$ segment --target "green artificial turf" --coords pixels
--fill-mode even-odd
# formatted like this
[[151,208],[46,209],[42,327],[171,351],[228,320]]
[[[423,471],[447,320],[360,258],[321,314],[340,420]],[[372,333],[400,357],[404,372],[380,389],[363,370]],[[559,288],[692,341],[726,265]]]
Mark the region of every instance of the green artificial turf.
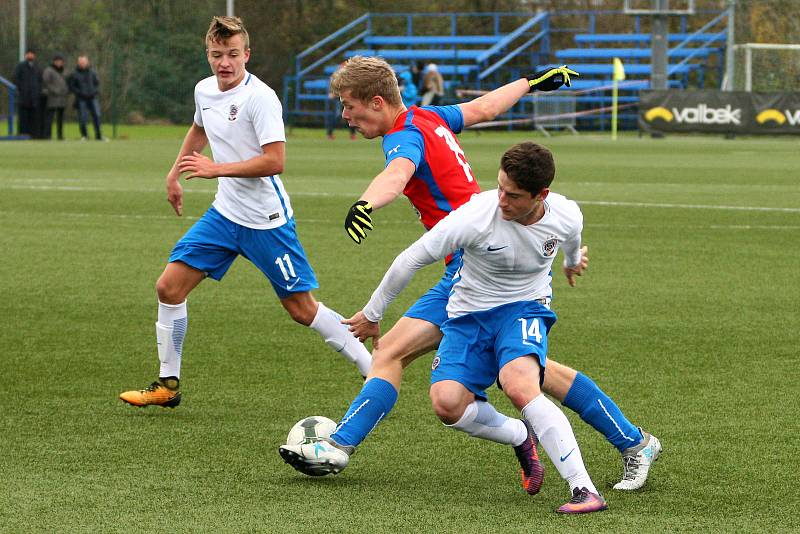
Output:
[[[542,494],[530,498],[521,489],[512,450],[446,429],[433,416],[427,396],[430,354],[408,368],[398,404],[337,477],[307,478],[286,466],[276,452],[294,422],[311,414],[339,419],[362,384],[356,370],[283,311],[266,279],[246,260],[238,259],[221,283],[206,281],[191,295],[182,379],[183,403],[176,410],[131,408],[116,399],[121,390],[144,387],[157,376],[155,283],[175,242],[212,202],[216,181],[198,179],[186,183],[185,217],[177,218],[165,199],[164,176],[175,158],[184,127],[120,127],[117,141],[0,142],[0,519],[2,532],[256,531],[269,532],[777,532],[798,529],[798,374],[800,201],[799,144],[795,138],[723,140],[715,137],[622,138],[616,142],[599,135],[542,137],[528,132],[466,132],[460,139],[483,188],[493,187],[500,155],[512,143],[533,138],[554,150],[558,169],[553,189],[581,203],[591,267],[573,290],[556,271],[554,309],[560,318],[551,335],[551,357],[590,376],[615,399],[631,421],[660,437],[664,450],[644,490],[626,494],[610,489],[621,475],[620,453],[567,409],[591,476],[609,501],[610,511],[583,517],[562,517],[552,512],[569,494],[549,461]],[[375,229],[362,246],[353,245],[341,228],[346,210],[384,165],[379,141],[350,141],[343,131],[332,143],[318,130],[291,130],[283,179],[292,198],[301,239],[321,284],[315,296],[347,317],[361,308],[396,254],[423,232],[405,198],[374,214]],[[422,271],[391,308],[384,330],[442,274],[440,264]],[[494,388],[489,392],[500,410],[515,414],[510,403]]]

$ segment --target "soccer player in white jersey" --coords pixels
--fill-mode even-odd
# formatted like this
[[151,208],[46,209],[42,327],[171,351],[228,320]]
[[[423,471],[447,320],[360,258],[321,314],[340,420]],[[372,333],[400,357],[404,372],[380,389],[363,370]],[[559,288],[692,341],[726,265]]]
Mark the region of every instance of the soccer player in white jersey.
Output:
[[[368,373],[372,355],[341,323],[342,317],[316,300],[310,292],[319,286],[297,236],[291,203],[279,175],[284,170],[285,138],[281,105],[274,91],[244,68],[250,56],[248,33],[238,17],[214,17],[206,36],[207,56],[213,75],[199,82],[195,89],[196,110],[192,124],[166,180],[168,199],[178,216],[183,212],[183,193],[179,177],[218,179],[218,191],[211,207],[176,244],[156,287],[159,302],[156,329],[160,365],[159,380],[142,390],[124,392],[119,396],[123,401],[136,406],[157,405],[175,408],[180,402],[179,380],[184,338],[187,327],[187,295],[207,276],[219,281],[239,254],[256,265],[270,281],[283,306],[295,321],[316,330],[330,347],[355,364],[363,377]],[[210,145],[214,160],[200,153],[206,145]]]
[[[496,190],[480,193],[451,213],[396,258],[366,306],[349,321],[358,337],[376,337],[379,333],[378,324],[389,304],[409,282],[418,268],[435,263],[458,249],[463,251],[463,265],[455,275],[447,307],[448,318],[441,327],[443,337],[432,366],[430,397],[435,412],[445,425],[477,437],[513,446],[526,439],[529,424],[561,476],[569,483],[572,498],[556,510],[561,513],[586,513],[604,510],[608,506],[591,481],[583,463],[580,451],[567,417],[540,391],[546,369],[547,335],[557,318],[548,306],[552,295],[551,268],[558,249],[564,249],[564,271],[571,286],[588,265],[587,248],[581,247],[582,215],[576,203],[548,190],[556,172],[551,152],[535,143],[521,143],[509,149],[502,157]],[[523,420],[508,418],[489,404],[485,390],[499,377],[504,392],[521,412]],[[326,452],[340,452],[332,444],[322,442]]]

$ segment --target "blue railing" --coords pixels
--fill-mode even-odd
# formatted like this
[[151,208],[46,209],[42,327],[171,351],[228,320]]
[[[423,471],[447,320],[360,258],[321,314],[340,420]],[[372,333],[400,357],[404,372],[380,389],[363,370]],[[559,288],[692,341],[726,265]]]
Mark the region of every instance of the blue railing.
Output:
[[[510,43],[535,26],[542,23],[542,30],[533,37],[506,55],[496,62],[480,72],[478,79],[483,80],[496,70],[518,55],[522,51],[527,49],[540,39],[546,40],[549,35],[549,16],[547,12],[539,14],[520,26],[477,58],[477,63],[484,63],[491,57],[499,53],[507,47]],[[546,49],[550,47],[546,41],[544,45]]]
[[[724,19],[727,21],[731,14],[732,7],[728,10],[725,10],[716,17],[699,29],[689,35],[677,45],[669,50],[670,53],[681,49],[691,42],[699,35],[704,33],[711,28],[715,26]],[[688,55],[681,61],[670,68],[667,75],[672,75],[676,70],[696,56],[700,48],[698,48]],[[705,42],[701,43],[700,47],[704,47],[710,46],[712,42],[727,35],[727,28],[719,33],[709,35]]]
[[15,104],[16,86],[12,82],[1,76],[0,77],[0,85],[5,86],[8,91],[9,96],[8,101],[8,107],[9,105],[7,120],[7,126],[8,130],[7,134],[9,137],[13,136],[14,126],[14,116]]

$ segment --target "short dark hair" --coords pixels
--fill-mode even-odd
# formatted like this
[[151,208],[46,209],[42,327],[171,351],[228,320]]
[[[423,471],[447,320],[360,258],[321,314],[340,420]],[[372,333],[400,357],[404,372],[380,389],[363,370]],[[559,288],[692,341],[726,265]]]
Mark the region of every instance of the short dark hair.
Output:
[[506,151],[501,158],[500,167],[506,174],[510,178],[522,189],[536,195],[544,189],[549,187],[555,176],[555,165],[553,156],[548,148],[532,142],[524,142],[513,146]]

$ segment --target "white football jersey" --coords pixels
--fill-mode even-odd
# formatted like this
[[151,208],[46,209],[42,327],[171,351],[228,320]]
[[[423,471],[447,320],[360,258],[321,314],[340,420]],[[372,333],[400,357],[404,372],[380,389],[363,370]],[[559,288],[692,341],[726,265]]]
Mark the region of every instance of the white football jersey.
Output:
[[[215,161],[222,163],[241,162],[263,154],[262,146],[274,142],[285,142],[285,136],[281,105],[274,91],[251,73],[246,72],[242,82],[235,87],[224,92],[219,90],[216,78],[212,76],[201,81],[195,87],[195,109],[194,122],[205,130]],[[289,197],[284,188],[279,175],[256,178],[219,177],[217,193],[213,205],[222,215],[232,221],[247,227],[257,229],[275,228],[286,223],[293,215]]]
[[551,266],[560,247],[564,246],[567,262],[572,266],[580,262],[580,243],[582,227],[582,215],[576,203],[557,193],[550,193],[545,200],[545,213],[539,221],[530,225],[504,220],[498,205],[498,191],[490,190],[479,194],[446,217],[420,239],[421,243],[433,257],[443,258],[455,250],[463,248],[463,265],[454,278],[454,283],[447,310],[450,317],[492,308],[500,305],[524,300],[549,299],[552,295]]
[[552,265],[559,249],[564,248],[565,263],[571,266],[579,265],[581,258],[580,248],[583,217],[577,203],[551,191],[545,200],[545,213],[539,221],[530,225],[504,220],[498,205],[498,191],[490,190],[473,196],[471,200],[450,213],[397,258],[363,310],[368,320],[379,321],[388,305],[407,284],[417,269],[440,260],[458,249],[463,249],[463,265],[454,276],[454,281],[447,308],[448,316],[453,317],[489,309],[512,302],[548,299],[552,296]]

